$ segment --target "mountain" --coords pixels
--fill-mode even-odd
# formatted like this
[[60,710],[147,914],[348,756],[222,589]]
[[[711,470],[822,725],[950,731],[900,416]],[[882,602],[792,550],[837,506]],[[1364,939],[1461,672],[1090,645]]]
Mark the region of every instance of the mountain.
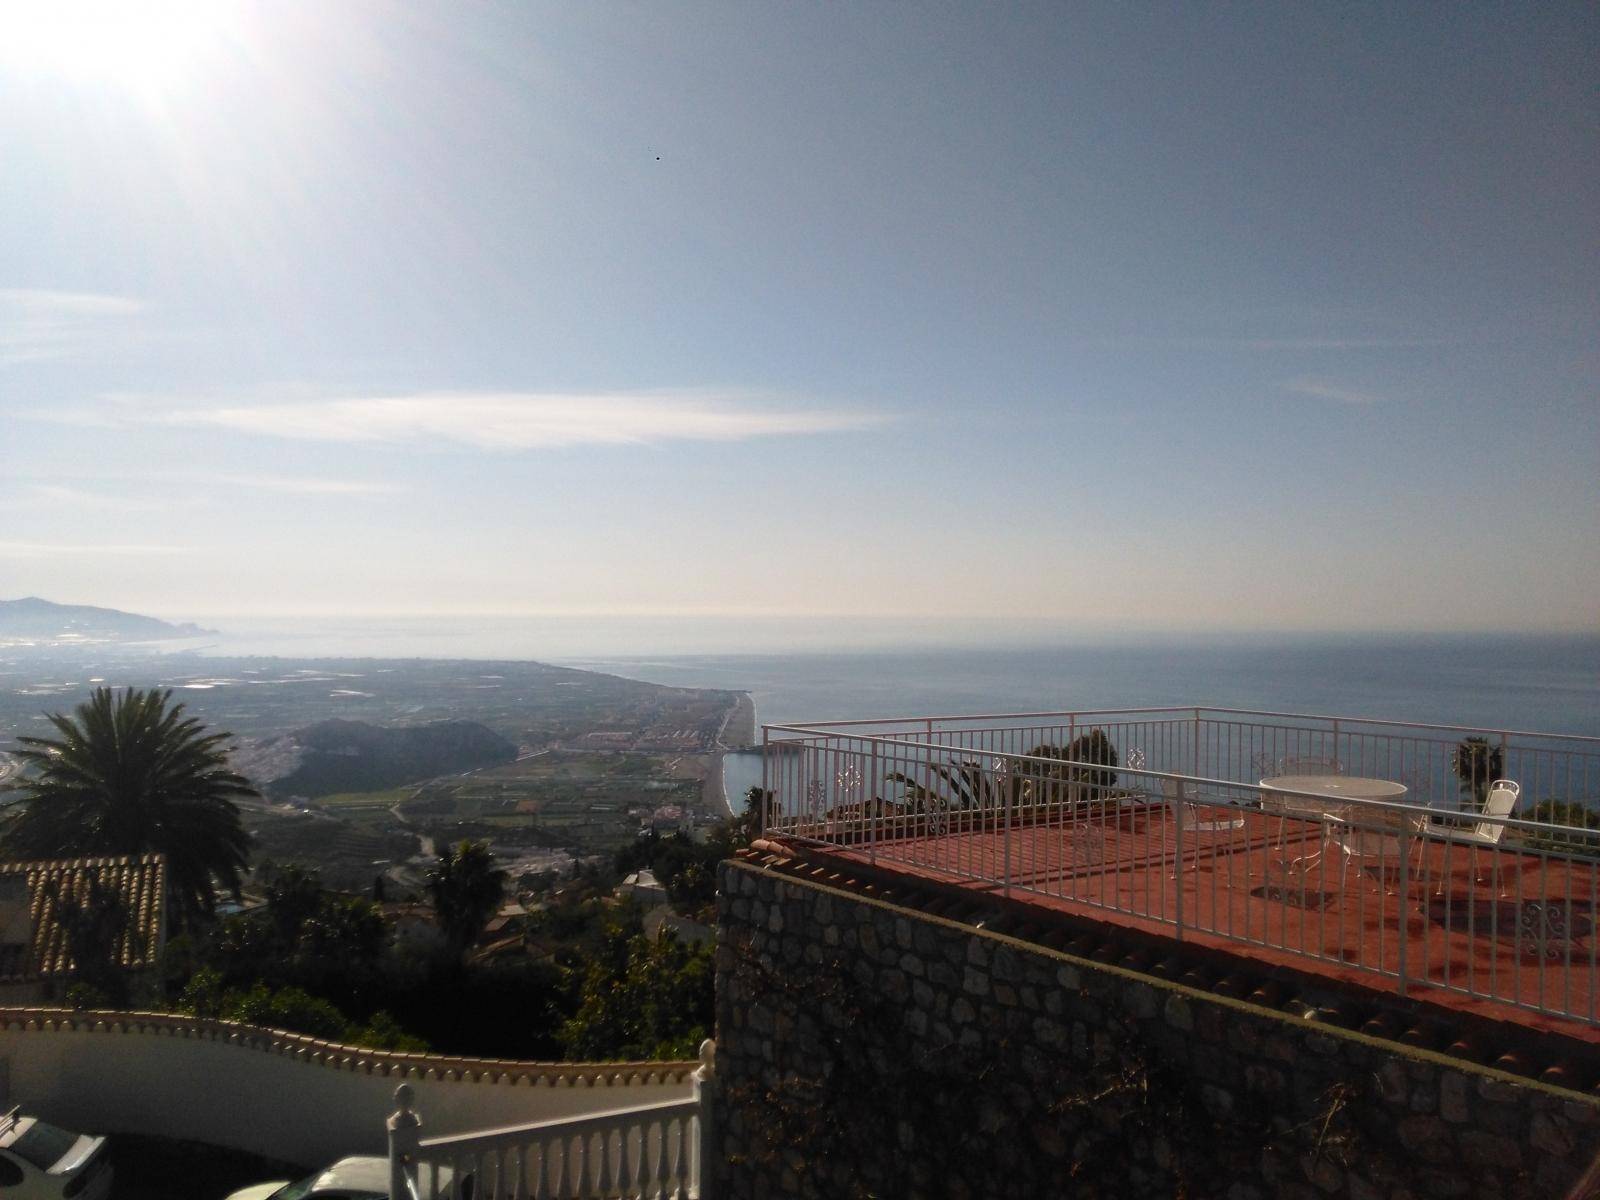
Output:
[[444,721],[412,726],[383,727],[346,719],[330,719],[255,745],[234,756],[235,766],[273,795],[315,797],[346,792],[380,791],[407,783],[513,761],[519,752],[516,745],[481,724],[465,721]]
[[175,624],[150,617],[102,607],[59,604],[35,597],[0,601],[0,641],[43,641],[67,643],[102,642],[133,642],[201,636],[211,632],[189,623]]

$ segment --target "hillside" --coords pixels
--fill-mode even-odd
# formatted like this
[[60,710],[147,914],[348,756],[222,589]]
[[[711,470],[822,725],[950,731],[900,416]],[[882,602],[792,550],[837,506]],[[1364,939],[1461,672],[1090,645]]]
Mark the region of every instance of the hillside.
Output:
[[200,636],[209,632],[189,623],[175,624],[150,617],[103,607],[59,604],[35,596],[15,600],[0,600],[0,641],[39,641],[59,643],[110,642],[135,642]]
[[258,744],[236,757],[236,765],[272,795],[315,797],[339,793],[378,791],[408,783],[515,761],[518,746],[481,724],[467,721],[442,721],[412,726],[385,727],[348,719],[330,719]]

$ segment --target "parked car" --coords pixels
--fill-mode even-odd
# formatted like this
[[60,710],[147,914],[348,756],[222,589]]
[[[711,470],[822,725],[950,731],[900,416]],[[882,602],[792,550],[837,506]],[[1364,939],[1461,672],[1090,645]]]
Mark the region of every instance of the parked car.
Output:
[[104,1138],[70,1132],[32,1117],[20,1115],[19,1106],[0,1116],[0,1195],[9,1200],[104,1200],[110,1195],[113,1173]]
[[[225,1200],[388,1200],[389,1162],[384,1156],[349,1156],[298,1181],[276,1181],[250,1186],[231,1193]],[[418,1189],[419,1198],[426,1200],[431,1171],[425,1174],[423,1186]],[[441,1187],[451,1177],[448,1168],[440,1168],[439,1176]],[[465,1197],[470,1200],[470,1175],[463,1180]]]

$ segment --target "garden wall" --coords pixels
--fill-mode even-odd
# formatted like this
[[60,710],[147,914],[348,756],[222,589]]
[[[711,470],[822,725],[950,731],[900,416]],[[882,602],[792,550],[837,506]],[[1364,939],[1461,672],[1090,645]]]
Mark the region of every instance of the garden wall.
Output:
[[146,1134],[205,1142],[311,1168],[351,1153],[386,1153],[385,1120],[394,1109],[393,1091],[401,1081],[412,1083],[425,1137],[519,1124],[689,1096],[696,1062],[627,1064],[534,1063],[371,1051],[233,1023],[161,1014],[87,1013],[45,1009],[0,1009],[0,1106],[22,1105],[24,1111],[81,1132]]
[[882,1197],[1224,1197],[1233,1200],[1563,1197],[1600,1150],[1600,1099],[1209,993],[735,861],[721,867],[717,986],[719,1197]]

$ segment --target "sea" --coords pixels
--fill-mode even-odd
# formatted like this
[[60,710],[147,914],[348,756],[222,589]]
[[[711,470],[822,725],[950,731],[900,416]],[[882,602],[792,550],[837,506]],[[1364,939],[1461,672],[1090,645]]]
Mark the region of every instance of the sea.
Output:
[[[190,652],[286,656],[532,659],[669,685],[746,691],[753,697],[759,723],[795,724],[818,720],[1196,705],[1600,736],[1600,632],[1577,634],[1083,634],[1064,627],[854,621],[848,623],[623,617],[613,618],[245,619],[220,616],[207,620],[223,633],[182,647]],[[725,758],[726,794],[736,797],[759,778],[759,756],[734,753]]]
[[[200,654],[267,654],[289,658],[531,659],[676,686],[748,691],[760,724],[790,725],[821,720],[1178,706],[1231,707],[1600,737],[1600,634],[1118,634],[1037,623],[678,618],[243,618],[219,616],[201,621],[222,633],[178,648]],[[725,793],[736,798],[760,778],[760,755],[725,755]]]
[[[803,724],[809,721],[1201,705],[1600,737],[1600,637],[1477,636],[1286,638],[1205,643],[1186,639],[1103,645],[1052,645],[833,653],[581,658],[567,664],[675,686],[731,688],[751,692],[761,724]],[[761,754],[746,752],[724,756],[724,791],[731,800],[761,782]]]

